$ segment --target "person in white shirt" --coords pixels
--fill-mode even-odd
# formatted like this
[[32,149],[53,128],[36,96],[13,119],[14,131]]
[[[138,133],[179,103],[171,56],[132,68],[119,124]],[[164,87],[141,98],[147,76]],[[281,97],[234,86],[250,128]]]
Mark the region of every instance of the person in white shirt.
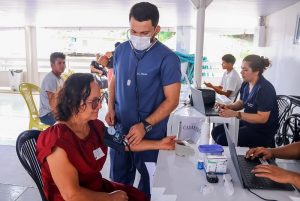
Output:
[[222,68],[226,70],[226,72],[224,72],[220,86],[214,86],[213,84],[204,82],[204,83],[207,87],[211,88],[217,93],[221,95],[225,95],[226,96],[233,101],[238,93],[242,82],[240,77],[238,73],[233,67],[234,64],[236,60],[234,56],[230,54],[227,54],[222,57]]

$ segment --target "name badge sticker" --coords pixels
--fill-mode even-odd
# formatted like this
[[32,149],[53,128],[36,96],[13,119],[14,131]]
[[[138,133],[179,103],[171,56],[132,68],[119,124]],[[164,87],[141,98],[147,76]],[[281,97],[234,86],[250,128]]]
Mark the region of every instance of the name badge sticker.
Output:
[[127,86],[130,86],[131,84],[131,80],[129,80],[131,79],[127,80]]
[[93,149],[93,154],[96,160],[98,160],[104,156],[105,155],[101,149],[100,147],[98,148],[94,150]]

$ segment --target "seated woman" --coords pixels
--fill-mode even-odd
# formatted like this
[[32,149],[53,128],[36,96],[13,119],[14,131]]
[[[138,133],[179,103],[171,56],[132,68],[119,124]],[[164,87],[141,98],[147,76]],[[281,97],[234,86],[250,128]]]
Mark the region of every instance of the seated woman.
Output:
[[[100,201],[124,201],[128,200],[137,201],[149,200],[144,193],[133,187],[111,182],[103,178],[100,172],[105,162],[107,155],[107,147],[103,144],[104,131],[105,125],[97,119],[103,96],[100,92],[100,88],[94,79],[92,74],[77,73],[70,76],[66,81],[63,87],[58,94],[58,102],[55,115],[58,122],[54,125],[41,133],[36,144],[37,152],[37,158],[41,167],[43,186],[48,201],[61,201],[65,200],[80,201]],[[175,136],[170,136],[160,140],[155,141],[143,140],[140,144],[130,147],[134,151],[157,149],[174,149],[175,145]]]
[[[220,108],[219,115],[223,117],[236,117],[240,119],[240,123],[238,141],[238,146],[247,147],[255,147],[259,146],[270,147],[274,147],[274,136],[279,126],[278,119],[278,107],[276,99],[276,92],[272,84],[262,76],[264,71],[270,64],[269,60],[263,57],[256,55],[249,55],[244,58],[242,64],[242,69],[241,73],[244,83],[240,90],[240,100],[228,105],[219,105]],[[212,131],[212,136],[216,143],[217,143],[226,147],[227,143],[223,125],[215,127]],[[244,108],[244,112],[238,111]]]
[[[251,171],[258,177],[264,177],[280,183],[289,183],[299,189],[300,189],[300,173],[295,172],[287,170],[284,169],[276,166],[270,165],[258,165]],[[300,158],[300,142],[295,142],[297,143],[290,144],[283,147],[268,149],[261,147],[250,149],[246,154],[246,158],[250,158],[252,159],[256,157],[261,157],[265,160],[269,159],[273,157],[275,158],[288,159],[294,159],[299,160]]]

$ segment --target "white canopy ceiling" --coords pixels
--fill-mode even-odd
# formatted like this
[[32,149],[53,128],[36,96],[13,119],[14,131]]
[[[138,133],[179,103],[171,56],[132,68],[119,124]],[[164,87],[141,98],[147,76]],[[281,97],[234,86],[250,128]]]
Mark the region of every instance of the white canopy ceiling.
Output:
[[[131,6],[140,1],[134,0],[42,0],[0,0],[0,27],[11,27],[29,25],[33,25],[51,27],[69,26],[78,27],[124,27],[128,26],[128,14]],[[265,16],[298,2],[300,0],[214,0],[207,9],[206,16],[206,27],[252,27],[256,25],[258,16]],[[190,0],[149,0],[158,6],[161,14],[160,25],[167,27],[182,26],[194,26],[196,15]]]

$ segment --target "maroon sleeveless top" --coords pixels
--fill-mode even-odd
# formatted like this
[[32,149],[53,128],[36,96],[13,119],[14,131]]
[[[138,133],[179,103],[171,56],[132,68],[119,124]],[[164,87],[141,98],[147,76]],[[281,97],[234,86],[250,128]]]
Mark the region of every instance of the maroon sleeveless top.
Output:
[[100,192],[111,192],[118,189],[126,191],[131,200],[148,200],[142,192],[133,187],[111,182],[102,178],[102,176],[100,172],[105,162],[107,155],[107,147],[103,144],[104,124],[98,120],[89,121],[90,133],[84,140],[79,138],[64,124],[57,124],[47,129],[40,134],[36,146],[36,153],[38,161],[41,167],[42,178],[44,186],[43,188],[46,196],[49,201],[64,201],[59,191],[52,178],[46,158],[52,153],[53,148],[58,147],[62,148],[66,153],[71,164],[75,167],[78,172],[79,183],[81,187],[87,188],[87,189]]

